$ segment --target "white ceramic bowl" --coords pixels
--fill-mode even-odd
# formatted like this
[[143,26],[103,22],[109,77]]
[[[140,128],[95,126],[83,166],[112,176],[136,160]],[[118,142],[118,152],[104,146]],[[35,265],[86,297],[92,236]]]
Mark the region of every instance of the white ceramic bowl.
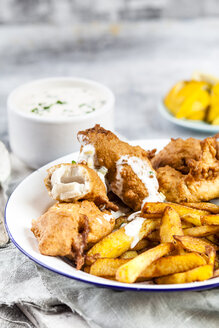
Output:
[[[9,137],[11,148],[15,155],[32,168],[38,168],[47,163],[59,157],[78,150],[80,146],[77,140],[77,135],[78,131],[92,127],[97,123],[107,129],[114,130],[114,107],[115,99],[111,90],[99,83],[86,79],[58,77],[60,78],[50,78],[37,80],[20,86],[10,93],[7,103],[8,113]],[[53,117],[40,117],[24,111],[19,108],[19,100],[23,93],[27,96],[34,87],[39,87],[57,85],[62,86],[66,85],[76,87],[80,86],[92,88],[97,90],[105,97],[106,101],[102,108],[86,115],[82,115],[73,117],[62,117],[58,119]]]

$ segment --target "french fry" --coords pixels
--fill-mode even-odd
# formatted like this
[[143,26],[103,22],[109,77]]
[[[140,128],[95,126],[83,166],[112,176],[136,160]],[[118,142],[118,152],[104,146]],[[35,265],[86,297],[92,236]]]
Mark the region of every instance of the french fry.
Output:
[[184,249],[178,242],[175,246],[175,251],[171,254],[174,255],[183,255],[187,254],[187,251],[185,250]]
[[200,210],[202,210],[210,212],[214,214],[219,214],[219,206],[216,205],[212,203],[208,202],[203,202],[201,203],[181,203],[181,205],[189,207]]
[[[140,274],[139,278],[141,281],[145,280],[149,280],[153,278],[168,275],[175,273],[186,271],[202,265],[205,265],[206,263],[202,256],[201,256],[196,253],[188,253],[188,254],[180,256],[181,255],[163,257],[154,262],[150,265]],[[103,277],[115,277],[117,269],[130,260],[127,259],[99,259],[89,268],[90,274]]]
[[181,272],[187,271],[199,266],[207,264],[206,263],[206,262],[202,256],[196,253],[188,253],[184,255],[167,256],[161,258],[154,262],[150,265],[141,273],[140,277],[144,277],[146,279],[151,279],[155,277],[165,276],[168,275],[176,273]]
[[150,242],[146,239],[143,239],[139,241],[134,248],[131,249],[134,251],[139,251],[146,248],[147,247],[148,247]]
[[[128,221],[126,216],[119,218],[117,222],[119,229],[114,231],[90,248],[87,253],[85,271],[91,274],[126,283],[132,283],[136,281],[147,281],[155,278],[155,282],[159,284],[175,284],[206,280],[219,275],[219,256],[215,253],[219,248],[219,206],[209,203],[184,203],[180,204],[170,203],[146,203],[143,207],[141,215],[132,221]],[[139,233],[135,233],[136,229]]]
[[210,246],[212,246],[217,252],[219,250],[219,246],[211,241],[208,237],[210,237],[208,236],[206,237],[202,237],[201,239],[205,242]]
[[127,223],[128,216],[122,216],[120,217],[115,220],[115,224],[114,229],[115,230],[119,229],[123,223]]
[[163,214],[157,213],[147,213],[145,214],[143,213],[142,217],[149,219],[161,219],[162,215]]
[[201,223],[207,225],[219,225],[219,215],[206,215],[201,218]]
[[202,224],[201,223],[200,218],[205,215],[206,215],[210,212],[207,211],[199,210],[188,207],[183,205],[172,203],[162,203],[158,202],[156,203],[152,203],[146,202],[143,207],[142,212],[145,215],[147,213],[151,214],[158,213],[162,214],[166,208],[166,207],[170,207],[172,208],[179,214],[180,218],[186,221],[198,226]]
[[163,243],[153,248],[148,250],[126,263],[120,267],[119,268],[116,273],[116,280],[121,281],[119,282],[131,283],[135,282],[138,277],[140,276],[142,271],[146,269],[146,267],[159,258],[167,254],[174,249],[174,245],[171,243]]
[[185,220],[181,220],[182,229],[184,229],[194,227],[194,225],[192,223],[184,221]]
[[121,266],[131,260],[129,259],[98,259],[95,263],[91,265],[90,270],[90,274],[97,276],[108,277],[115,277],[117,269]]
[[155,279],[156,284],[177,284],[188,283],[198,281],[203,281],[212,278],[213,274],[213,266],[208,264],[209,265],[203,265],[188,271],[167,276]]
[[[134,239],[134,237],[127,234],[126,229],[129,225],[133,223],[133,220],[125,226],[113,232],[94,245],[87,253],[87,259],[86,264],[90,264],[96,260],[94,259],[101,258],[114,258],[118,257],[131,248],[131,245]],[[140,240],[144,238],[152,231],[159,227],[161,221],[159,220],[147,219],[143,221],[139,234],[138,239]]]
[[206,246],[206,253],[208,257],[208,264],[214,265],[212,266],[214,267],[216,257],[216,253],[215,249],[211,246]]
[[219,232],[219,226],[214,226],[206,225],[204,226],[193,227],[191,228],[183,229],[184,235],[186,235],[196,237],[202,237],[211,235],[216,233]]
[[216,254],[214,266],[215,271],[217,269],[219,269],[219,260],[217,252]]
[[207,253],[206,252],[206,246],[212,246],[216,251],[218,248],[216,246],[209,241],[202,239],[189,236],[174,236],[174,239],[178,241],[183,248],[189,251],[193,252],[197,252],[203,254]]
[[158,230],[156,230],[152,232],[147,236],[147,239],[151,241],[160,242],[160,231]]
[[160,239],[161,243],[170,242],[175,243],[175,241],[173,237],[173,235],[183,235],[183,231],[181,225],[181,221],[179,215],[174,209],[170,207],[166,207],[163,216],[161,220],[160,231]]
[[137,255],[138,257],[138,253],[136,251],[130,250],[132,251],[127,251],[120,256],[120,258],[125,259],[131,259],[136,257]]
[[213,276],[214,278],[219,277],[219,269],[216,269],[214,272]]
[[210,236],[206,236],[206,239],[213,243],[214,244],[216,245],[214,246],[219,246],[219,237],[218,239],[217,235],[208,235]]
[[85,271],[83,272],[90,273],[90,266],[85,266],[83,270]]
[[182,219],[187,222],[190,223],[191,223],[196,226],[200,226],[201,224],[200,216],[195,214],[191,214],[193,213],[189,214],[186,214],[182,216],[180,216],[181,218]]

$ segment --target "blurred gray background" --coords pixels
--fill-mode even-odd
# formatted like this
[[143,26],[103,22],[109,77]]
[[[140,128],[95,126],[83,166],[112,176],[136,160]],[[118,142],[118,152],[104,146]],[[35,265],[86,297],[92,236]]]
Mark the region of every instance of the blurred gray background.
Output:
[[3,24],[25,24],[29,23],[34,24],[41,23],[58,24],[62,25],[68,23],[91,23],[95,21],[107,23],[130,21],[142,21],[150,19],[173,18],[178,18],[182,19],[186,18],[209,17],[217,17],[219,14],[218,0],[131,0],[46,0],[1,0],[0,22]]
[[179,79],[188,79],[194,70],[201,70],[219,75],[219,0],[90,0],[0,0],[0,138],[7,143],[8,139],[7,133],[6,100],[8,94],[14,87],[33,79],[52,76],[76,76],[94,79],[107,84],[114,92],[116,96],[116,127],[118,131],[131,139],[185,136],[193,135],[200,136],[204,135],[177,127],[166,121],[158,114],[157,105],[166,91]]

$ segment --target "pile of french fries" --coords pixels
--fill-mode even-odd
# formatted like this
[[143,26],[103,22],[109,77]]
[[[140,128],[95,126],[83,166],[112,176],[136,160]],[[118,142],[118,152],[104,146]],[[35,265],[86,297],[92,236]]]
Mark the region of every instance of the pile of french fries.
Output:
[[125,219],[121,220],[122,224],[115,230],[92,247],[87,251],[85,271],[91,274],[125,283],[130,283],[146,281],[152,281],[157,284],[177,284],[208,280],[208,279],[219,276],[219,259],[216,252],[219,248],[219,206],[211,203],[188,203],[184,204],[166,203],[145,203],[140,215],[144,220],[139,233],[139,241],[133,249],[131,246],[134,238],[126,234],[125,225],[131,224],[131,222],[124,223]]

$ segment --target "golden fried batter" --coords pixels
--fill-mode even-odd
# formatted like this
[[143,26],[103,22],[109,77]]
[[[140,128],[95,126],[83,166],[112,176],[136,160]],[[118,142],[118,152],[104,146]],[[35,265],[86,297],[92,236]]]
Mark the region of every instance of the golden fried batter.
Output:
[[152,160],[152,165],[154,169],[157,169],[164,166],[168,165],[173,168],[183,173],[188,173],[189,169],[187,163],[187,161],[191,159],[198,160],[201,153],[201,149],[200,140],[193,138],[189,138],[185,140],[179,138],[177,139],[171,139],[167,146],[164,147]]
[[112,231],[115,224],[115,220],[109,211],[100,211],[96,205],[92,202],[86,201],[74,203],[57,203],[54,205],[45,213],[36,220],[33,220],[31,229],[35,236],[38,240],[40,253],[44,255],[57,256],[65,256],[75,260],[78,269],[80,269],[84,263],[84,250],[88,244],[97,242]]
[[176,202],[194,202],[207,201],[219,197],[219,161],[217,158],[217,142],[215,137],[209,137],[200,143],[201,151],[199,160],[189,159],[186,161],[189,169],[189,173],[185,175],[169,166],[160,167],[157,171],[157,175],[160,187],[159,190],[165,194],[167,201]]
[[[161,200],[158,190],[158,185],[155,172],[152,168],[151,164],[148,158],[153,156],[154,151],[148,152],[143,149],[139,146],[132,146],[127,143],[122,141],[114,134],[110,131],[104,129],[97,124],[94,128],[79,132],[77,137],[82,144],[81,152],[86,145],[93,145],[95,149],[95,162],[96,166],[107,167],[108,171],[106,178],[111,189],[117,196],[121,198],[123,202],[136,211],[140,210],[143,201],[148,197],[153,197],[154,200]],[[149,190],[148,185],[150,189],[150,193]]]
[[94,202],[98,206],[104,205],[108,208],[115,210],[118,210],[117,206],[110,202],[107,196],[106,191],[106,187],[103,182],[95,171],[86,165],[80,164],[68,164],[64,163],[51,167],[48,171],[48,175],[44,180],[46,187],[49,191],[49,195],[55,200],[66,202],[73,202],[79,200],[89,200]]

